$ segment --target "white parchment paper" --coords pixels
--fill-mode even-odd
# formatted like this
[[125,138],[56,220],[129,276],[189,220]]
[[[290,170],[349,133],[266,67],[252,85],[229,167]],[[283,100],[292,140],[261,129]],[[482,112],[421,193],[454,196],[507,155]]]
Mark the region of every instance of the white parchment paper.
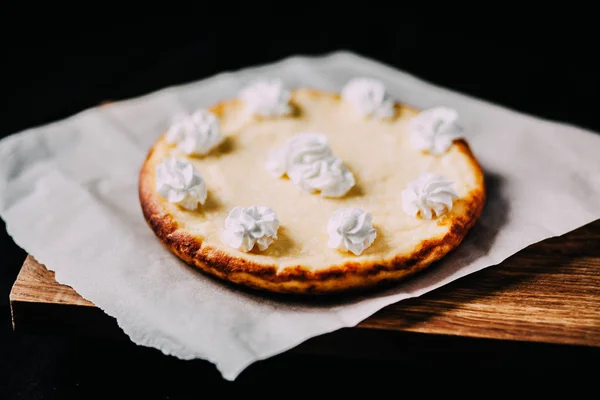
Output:
[[[16,134],[0,141],[0,213],[16,243],[56,273],[57,281],[70,285],[116,320],[132,341],[184,359],[201,358],[213,362],[225,378],[231,380],[253,362],[282,352],[314,336],[354,325],[388,304],[420,295],[466,275],[494,265],[532,243],[573,230],[600,217],[600,135],[574,127],[533,118],[428,84],[414,77],[344,51],[320,58],[295,57],[274,64],[220,75],[188,85],[173,87],[139,98],[88,110],[64,120]],[[339,91],[347,80],[359,74],[380,78],[396,99],[420,108],[448,104],[460,111],[469,141],[486,172],[489,200],[478,224],[459,248],[433,268],[394,289],[375,295],[323,305],[286,302],[236,289],[206,277],[182,263],[161,245],[144,221],[137,198],[137,174],[150,146],[167,126],[172,114],[186,112],[235,96],[240,87],[257,76],[278,76],[290,87],[306,86]]]

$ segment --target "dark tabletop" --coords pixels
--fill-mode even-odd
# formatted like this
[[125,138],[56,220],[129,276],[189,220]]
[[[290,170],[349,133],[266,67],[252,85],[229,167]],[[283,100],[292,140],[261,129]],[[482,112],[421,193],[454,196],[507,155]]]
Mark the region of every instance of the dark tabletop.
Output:
[[[600,63],[597,57],[597,32],[585,9],[569,14],[560,9],[550,15],[481,9],[479,14],[450,14],[443,12],[434,18],[430,9],[417,10],[406,7],[368,11],[358,19],[341,16],[316,17],[298,12],[296,16],[257,19],[246,14],[246,10],[236,9],[237,15],[207,15],[201,10],[191,10],[186,15],[128,18],[118,22],[94,15],[92,8],[77,18],[31,18],[24,9],[2,28],[3,104],[0,108],[0,137],[37,125],[60,119],[102,102],[140,95],[171,85],[193,81],[226,70],[275,61],[293,54],[321,54],[341,49],[351,50],[405,70],[431,82],[534,115],[574,124],[600,132]],[[201,361],[186,362],[167,357],[152,349],[140,348],[132,344],[88,337],[62,337],[14,333],[11,328],[8,294],[26,254],[6,234],[3,223],[0,232],[0,398],[84,398],[101,387],[108,389],[122,385],[143,398],[182,398],[202,392],[202,384],[221,381],[218,372],[208,363]],[[563,377],[586,375],[588,359],[571,356],[550,364],[543,363],[544,348],[528,353],[532,360],[512,362],[492,353],[488,361],[478,364],[448,362],[435,367],[415,356],[406,360],[415,366],[433,368],[425,372],[403,364],[287,354],[253,365],[239,377],[238,382],[268,382],[274,380],[296,385],[304,381],[344,383],[355,381],[397,382],[400,377],[461,377],[465,372],[490,377],[489,366],[522,367],[518,374],[546,381],[549,374]],[[440,348],[459,345],[450,338],[440,338]],[[575,374],[543,367],[564,367]],[[12,14],[4,12],[4,18],[10,20]]]

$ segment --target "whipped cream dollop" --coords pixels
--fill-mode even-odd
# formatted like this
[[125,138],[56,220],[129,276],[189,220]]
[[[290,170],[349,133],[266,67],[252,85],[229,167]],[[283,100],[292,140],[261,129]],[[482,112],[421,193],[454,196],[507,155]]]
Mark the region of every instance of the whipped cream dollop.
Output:
[[342,100],[352,105],[355,110],[362,116],[378,119],[390,118],[394,116],[395,112],[394,107],[394,102],[387,94],[384,84],[380,81],[372,78],[364,77],[358,77],[350,80],[343,88],[341,94]]
[[301,132],[291,137],[279,148],[272,150],[266,163],[267,170],[275,177],[280,177],[287,175],[291,181],[309,193],[319,192],[324,197],[340,197],[347,193],[355,184],[354,174],[344,165],[342,160],[334,156],[326,136],[320,133],[312,132]]
[[372,215],[359,208],[340,208],[333,212],[327,224],[327,231],[329,236],[328,247],[351,252],[356,255],[360,255],[364,250],[371,246],[376,237],[376,230],[372,225]]
[[402,208],[408,215],[416,217],[419,215],[425,219],[430,219],[438,217],[451,210],[453,206],[453,200],[458,197],[452,186],[453,182],[438,174],[430,173],[422,173],[418,179],[413,181],[408,184],[407,188],[402,191]]
[[167,142],[175,144],[183,152],[188,155],[206,155],[213,149],[222,143],[224,139],[217,116],[207,110],[201,109],[189,115],[179,114],[173,120],[172,124],[166,133],[165,138]]
[[245,208],[237,206],[231,209],[225,221],[225,228],[223,234],[223,239],[228,245],[236,249],[244,252],[248,252],[257,246],[260,251],[267,249],[277,238],[277,233],[279,226],[279,221],[275,212],[269,207],[257,205]]
[[332,156],[332,151],[330,145],[326,136],[320,133],[312,132],[302,132],[296,134],[291,137],[279,148],[272,150],[269,154],[266,164],[267,170],[275,177],[281,177],[287,174],[296,166],[301,166],[308,165]]
[[451,146],[454,140],[463,137],[463,130],[459,123],[459,117],[457,111],[448,107],[435,107],[421,112],[410,121],[410,128],[411,134],[410,139],[411,143],[414,148],[428,152],[434,155],[444,154]]
[[170,202],[189,210],[195,210],[199,204],[204,204],[207,197],[207,188],[204,179],[190,162],[172,157],[166,157],[156,168],[156,189],[159,194]]
[[330,157],[317,161],[311,164],[294,166],[288,173],[290,180],[304,190],[310,193],[319,192],[322,197],[333,197],[335,198],[344,196],[355,184],[355,179],[353,173],[344,165],[342,160],[331,155]]
[[279,79],[272,78],[253,81],[240,91],[239,96],[243,102],[248,113],[266,117],[274,117],[286,115],[292,112],[292,108],[289,103],[291,96],[290,92],[284,87],[283,82]]

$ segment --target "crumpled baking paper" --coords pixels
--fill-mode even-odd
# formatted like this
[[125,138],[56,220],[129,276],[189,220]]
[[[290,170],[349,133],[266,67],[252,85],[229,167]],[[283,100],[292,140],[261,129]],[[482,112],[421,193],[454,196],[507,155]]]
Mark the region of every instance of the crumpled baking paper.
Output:
[[[0,213],[16,243],[56,273],[57,281],[69,285],[114,318],[133,342],[184,359],[200,358],[211,361],[229,381],[255,361],[281,353],[314,336],[356,324],[387,305],[426,293],[461,277],[496,264],[534,242],[568,232],[600,217],[600,136],[572,126],[537,119],[432,85],[379,63],[343,51],[319,58],[293,57],[274,64],[221,74],[195,83],[172,87],[138,98],[90,109],[61,121],[18,133],[0,141]],[[394,288],[378,294],[319,305],[280,299],[240,290],[205,276],[181,262],[160,244],[142,217],[137,194],[138,172],[152,142],[166,129],[173,114],[187,112],[236,96],[238,90],[254,78],[264,76],[279,77],[290,87],[306,86],[338,91],[352,76],[373,76],[383,81],[395,99],[420,108],[446,104],[459,110],[468,140],[486,172],[489,198],[481,218],[461,246],[431,269]]]

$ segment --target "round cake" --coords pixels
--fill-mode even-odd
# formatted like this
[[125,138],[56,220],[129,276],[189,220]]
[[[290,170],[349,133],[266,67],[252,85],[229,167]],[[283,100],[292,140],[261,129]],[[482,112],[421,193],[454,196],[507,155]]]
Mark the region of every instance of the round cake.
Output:
[[288,89],[278,79],[266,79],[249,83],[237,97],[187,115],[176,115],[170,128],[153,145],[141,169],[139,180],[139,196],[144,216],[150,227],[167,248],[187,263],[209,274],[233,283],[280,293],[317,294],[352,291],[400,281],[429,266],[459,245],[479,217],[485,202],[485,189],[483,173],[467,142],[456,110],[442,106],[420,111],[391,99],[381,82],[373,78],[360,77],[350,80],[339,94],[304,88]]

